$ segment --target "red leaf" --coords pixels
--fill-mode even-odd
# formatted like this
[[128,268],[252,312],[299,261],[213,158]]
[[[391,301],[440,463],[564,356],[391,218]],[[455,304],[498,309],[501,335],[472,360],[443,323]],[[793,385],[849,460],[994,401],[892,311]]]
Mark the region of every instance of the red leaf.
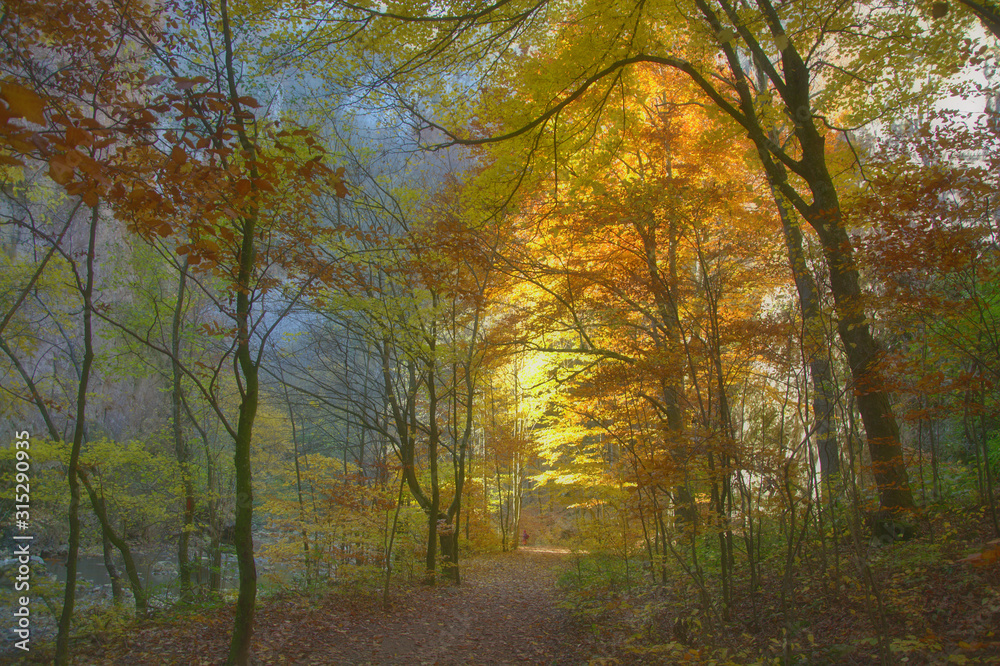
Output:
[[68,164],[64,156],[60,155],[56,155],[49,161],[49,176],[57,183],[64,186],[71,181],[74,173],[74,167]]
[[205,76],[192,77],[194,78],[184,77],[172,77],[176,88],[180,90],[189,90],[200,84],[208,83],[210,81]]
[[74,126],[68,126],[66,132],[66,142],[68,146],[73,147],[80,145],[89,146],[93,141],[93,136],[87,131]]
[[175,145],[171,151],[170,157],[170,161],[175,164],[180,165],[187,161],[187,153],[179,146]]
[[44,104],[42,98],[32,91],[14,83],[2,83],[0,87],[0,92],[6,101],[11,115],[24,118],[34,124],[45,125]]

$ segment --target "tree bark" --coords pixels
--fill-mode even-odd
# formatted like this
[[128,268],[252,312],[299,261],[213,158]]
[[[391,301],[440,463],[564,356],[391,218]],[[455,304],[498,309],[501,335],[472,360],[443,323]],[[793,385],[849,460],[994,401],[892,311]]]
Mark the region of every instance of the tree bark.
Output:
[[818,287],[806,261],[801,230],[782,197],[772,183],[772,190],[780,219],[790,266],[796,288],[803,325],[803,348],[813,385],[812,403],[815,426],[814,435],[820,463],[821,480],[825,483],[840,470],[838,446],[834,424],[833,411],[836,401],[836,384],[833,379],[828,354]]
[[112,544],[106,532],[102,534],[102,555],[112,588],[112,596],[114,607],[120,607],[123,602],[123,590],[121,580],[121,575],[114,563],[113,557]]
[[428,403],[428,423],[429,427],[428,442],[428,460],[431,486],[430,490],[431,494],[429,507],[427,511],[428,523],[428,535],[426,559],[426,569],[425,584],[434,585],[436,581],[436,565],[438,521],[444,519],[440,514],[440,494],[438,468],[438,442],[440,434],[437,422],[437,405],[436,378],[433,365],[434,346],[432,337],[431,342],[431,361],[427,379]]
[[68,511],[69,543],[66,566],[66,582],[63,608],[59,619],[56,643],[55,662],[61,666],[69,664],[69,633],[75,601],[77,567],[80,542],[80,524],[79,515],[80,489],[78,477],[80,455],[85,434],[87,397],[90,377],[95,356],[93,346],[93,302],[97,232],[99,217],[99,206],[93,206],[91,216],[84,283],[81,293],[83,301],[83,320],[84,354],[77,392],[76,419],[67,470],[67,482],[71,493]]
[[171,400],[172,412],[172,430],[176,456],[181,473],[184,493],[181,529],[178,540],[179,595],[181,602],[190,602],[192,598],[191,576],[193,567],[189,557],[190,536],[193,530],[194,514],[194,492],[190,469],[190,451],[182,426],[182,371],[180,365],[180,335],[183,312],[188,264],[186,257],[181,267],[176,299],[171,328],[171,356],[172,378]]
[[[250,354],[252,281],[256,262],[256,239],[258,210],[255,205],[240,221],[240,245],[236,286],[236,310],[237,336],[236,358],[238,367],[237,380],[241,387],[241,399],[236,435],[234,439],[234,460],[236,491],[234,538],[239,574],[239,584],[234,623],[227,664],[244,666],[249,663],[254,624],[257,581],[252,532],[253,502],[251,456],[252,433],[259,399],[258,361]],[[252,183],[259,179],[256,163],[256,148],[247,135],[237,86],[227,0],[219,0],[225,50],[225,71],[228,82],[230,102],[238,129],[237,134],[247,160]]]
[[[740,124],[754,143],[770,181],[816,231],[823,249],[838,319],[838,332],[845,349],[859,409],[866,432],[873,471],[883,510],[893,512],[914,509],[897,425],[879,368],[880,350],[873,336],[865,313],[858,268],[854,259],[852,243],[845,227],[838,195],[827,164],[825,136],[820,132],[811,105],[810,72],[794,44],[787,39],[780,17],[769,0],[755,0],[772,34],[784,37],[787,44],[781,51],[781,73],[763,59],[764,51],[751,33],[743,27],[735,10],[728,0],[722,0],[721,4],[754,55],[757,66],[762,68],[776,89],[784,111],[792,126],[799,157],[793,157],[768,137],[757,111],[751,83],[739,54],[731,43],[723,43],[721,47],[735,80],[738,108],[734,106],[686,62],[672,61],[666,63],[679,68],[693,78],[715,103]],[[716,34],[724,28],[719,18],[705,0],[695,0],[696,6]],[[786,168],[790,169],[805,183],[811,202],[787,179]]]
[[114,531],[107,516],[105,500],[91,485],[85,472],[81,468],[78,472],[79,478],[87,492],[92,505],[102,527],[103,535],[118,548],[122,555],[127,575],[134,598],[137,617],[145,617],[148,608],[147,598],[138,574],[138,569],[134,561],[130,548],[123,538]]

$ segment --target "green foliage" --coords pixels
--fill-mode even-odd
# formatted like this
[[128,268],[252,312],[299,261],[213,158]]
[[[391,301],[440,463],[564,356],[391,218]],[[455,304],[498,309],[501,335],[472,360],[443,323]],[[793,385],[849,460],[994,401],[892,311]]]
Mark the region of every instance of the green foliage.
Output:
[[[46,439],[32,438],[30,451],[31,457],[31,525],[40,538],[42,547],[56,547],[64,543],[66,534],[65,517],[68,499],[66,495],[64,466],[68,453],[68,446],[64,443],[54,443]],[[6,488],[13,488],[15,449],[3,447],[0,451],[0,481]]]
[[991,471],[994,484],[1000,484],[1000,430],[991,432],[987,440],[987,456]]
[[574,565],[561,575],[559,581],[560,585],[566,588],[574,588],[580,590],[591,590],[595,592],[613,593],[625,587],[626,579],[626,567],[624,559],[607,553],[584,553],[578,552],[573,555]]
[[[99,495],[104,497],[110,518],[121,534],[131,541],[157,539],[172,531],[171,525],[175,523],[181,492],[179,471],[175,460],[164,454],[158,439],[154,437],[147,441],[115,442],[104,439],[87,444],[81,456],[81,464]],[[47,439],[31,438],[31,521],[43,547],[56,548],[63,544],[65,514],[68,502],[65,489],[65,466],[70,446],[64,442],[54,443]],[[0,483],[7,483],[11,488],[14,449],[0,449]],[[92,546],[100,543],[99,528],[94,519],[87,522],[86,542]],[[89,502],[84,498],[84,506],[89,508]]]
[[135,537],[146,535],[153,526],[167,525],[177,520],[182,492],[180,471],[175,459],[163,451],[162,439],[154,436],[145,441],[133,441],[122,443],[105,440],[89,443],[81,456],[82,467],[88,471],[95,489],[104,497],[109,511],[109,515],[124,535]]
[[77,614],[74,619],[74,633],[82,640],[90,640],[104,643],[121,639],[130,635],[134,630],[133,622],[134,618],[133,610],[127,605],[92,605]]
[[[616,607],[615,600],[618,592],[625,588],[628,577],[624,559],[605,553],[594,554],[575,552],[572,557],[572,566],[564,571],[558,579],[558,584],[565,596],[567,607],[597,622],[610,607]],[[630,576],[636,576],[634,570]]]
[[[920,319],[925,367],[897,367],[898,384],[940,399],[934,409],[992,419],[998,396],[984,376],[996,371],[997,350],[986,344],[1000,316],[995,243],[989,223],[968,239],[973,220],[988,220],[996,187],[978,156],[937,179],[926,156],[950,156],[985,144],[953,141],[928,122],[890,164],[855,168],[872,157],[835,127],[922,114],[949,95],[975,93],[957,72],[984,64],[990,50],[969,35],[970,14],[909,4],[777,3],[766,18],[751,5],[585,0],[578,3],[414,3],[339,4],[315,22],[307,6],[244,4],[231,8],[235,32],[220,40],[222,5],[205,4],[196,27],[184,4],[162,4],[168,40],[100,29],[73,31],[54,25],[26,34],[28,50],[84,40],[61,74],[69,84],[113,38],[135,45],[124,52],[166,67],[163,77],[115,75],[116,89],[87,97],[117,101],[90,116],[120,119],[123,133],[78,122],[79,106],[39,87],[11,54],[2,91],[0,153],[5,197],[30,203],[32,231],[54,227],[68,205],[110,208],[130,223],[130,232],[102,247],[99,311],[134,333],[125,339],[105,328],[97,365],[103,381],[167,374],[164,358],[139,347],[163,345],[179,256],[196,266],[201,296],[189,299],[182,331],[188,396],[199,381],[222,415],[241,400],[240,460],[253,441],[258,504],[268,518],[259,555],[268,584],[376,586],[387,565],[396,484],[317,453],[290,453],[285,414],[255,399],[260,356],[223,379],[228,355],[265,339],[281,298],[315,298],[315,315],[339,320],[323,336],[352,336],[365,380],[382,370],[363,406],[351,393],[315,396],[346,412],[377,412],[364,431],[390,441],[387,404],[411,410],[395,424],[397,454],[447,424],[454,460],[463,407],[484,439],[481,467],[498,479],[469,493],[469,550],[486,551],[499,545],[489,517],[519,497],[538,431],[545,465],[535,477],[570,515],[574,566],[561,580],[575,607],[594,619],[630,609],[619,597],[647,575],[637,564],[657,545],[648,571],[664,570],[691,599],[684,618],[700,630],[719,615],[719,587],[747,583],[742,572],[756,566],[753,589],[737,591],[755,602],[780,587],[783,606],[801,575],[829,572],[828,540],[842,561],[925,565],[909,544],[875,551],[847,501],[834,508],[821,533],[809,478],[807,395],[794,313],[785,305],[791,285],[781,257],[771,199],[756,153],[684,77],[696,75],[730,104],[740,74],[719,69],[726,57],[767,69],[796,47],[817,85],[791,108],[793,60],[743,99],[743,124],[785,142],[793,189],[809,199],[829,184],[798,181],[831,165],[844,192],[877,192],[883,201],[857,204],[855,235],[871,236],[870,279],[875,324],[903,336]],[[79,464],[107,503],[115,528],[131,540],[163,538],[178,526],[183,478],[162,432],[118,442],[100,436],[95,422]],[[73,359],[79,304],[70,267],[78,247],[53,259],[3,335],[21,357],[34,359],[38,384],[58,414],[74,375],[57,367],[36,324],[65,329],[58,360]],[[377,165],[411,137],[345,137],[369,123],[382,130],[399,119],[384,103],[397,94],[425,127],[439,125],[459,138],[518,132],[499,149],[453,150],[469,174],[440,176],[426,155]],[[66,445],[32,442],[32,523],[60,545],[64,529]],[[937,468],[942,506],[971,505],[981,492],[966,446],[950,441]],[[397,572],[418,571],[426,526],[425,513],[411,503],[401,507],[392,561]],[[0,312],[6,313],[37,265],[40,242],[28,252],[12,241],[0,258]],[[789,622],[759,655],[837,660],[842,640],[820,648]],[[454,495],[457,475],[448,464],[431,482],[425,459],[410,448],[411,483]],[[876,594],[853,572],[830,583],[856,611]],[[487,411],[471,376],[490,373],[515,399]],[[938,268],[925,293],[905,299],[887,286],[929,267]],[[506,370],[482,362],[493,348],[520,348],[524,361]],[[958,525],[935,507],[928,518],[946,543],[957,539]],[[657,656],[686,660],[694,649],[661,635]],[[220,500],[227,515],[227,473],[215,469],[216,483],[196,500]],[[13,364],[1,366],[0,385],[11,396],[25,393]],[[21,2],[3,32],[43,20]],[[891,652],[912,653],[923,639],[909,631],[890,643]],[[987,463],[1000,474],[1000,432],[992,431],[986,447]],[[121,631],[114,616],[87,619],[88,632]],[[82,152],[97,140],[116,161],[113,169]],[[692,494],[690,524],[675,522],[681,491]],[[238,94],[220,87],[222,67],[240,71]],[[0,450],[0,482],[10,486],[12,451]],[[27,181],[29,153],[51,177]],[[493,286],[496,265],[524,283]],[[208,475],[198,451],[191,474],[199,487]],[[922,402],[914,409],[916,422],[942,417]],[[350,203],[347,170],[321,164],[353,158]],[[890,348],[912,361],[917,345],[900,342]],[[723,662],[735,657],[723,650],[693,656]],[[717,544],[731,532],[737,545],[727,556]],[[860,458],[851,472],[862,479],[872,466]],[[645,624],[666,605],[643,605]],[[28,229],[4,208],[5,227]],[[299,48],[311,52],[300,68],[290,66]],[[894,611],[915,602],[889,593]],[[243,319],[236,344],[230,318]],[[249,511],[239,533],[250,541]],[[835,366],[845,350],[829,346]],[[305,117],[313,129],[289,129]],[[851,404],[833,407],[850,420]],[[431,409],[432,387],[444,396]],[[892,319],[908,307],[917,317]],[[927,557],[946,554],[933,543]]]
[[941,485],[941,495],[944,503],[950,505],[966,506],[972,503],[978,494],[977,483],[974,465],[960,462],[939,463],[939,477]]

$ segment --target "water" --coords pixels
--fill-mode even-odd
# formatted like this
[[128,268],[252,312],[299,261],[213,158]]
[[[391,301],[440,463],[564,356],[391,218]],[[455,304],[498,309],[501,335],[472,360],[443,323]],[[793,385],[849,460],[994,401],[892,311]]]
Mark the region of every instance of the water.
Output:
[[[132,552],[143,587],[151,591],[175,587],[178,579],[178,571],[176,551],[163,550],[156,552]],[[78,557],[77,566],[77,580],[87,582],[95,586],[108,586],[111,582],[103,557],[83,555]],[[222,589],[236,588],[237,567],[234,556],[223,552],[222,565]],[[53,575],[62,583],[66,580],[65,558],[51,558],[46,561],[48,572]],[[211,572],[206,560],[202,560],[202,565],[192,572],[192,580],[195,585],[208,585]],[[115,562],[122,579],[123,588],[128,589],[129,585],[123,564],[119,561]]]

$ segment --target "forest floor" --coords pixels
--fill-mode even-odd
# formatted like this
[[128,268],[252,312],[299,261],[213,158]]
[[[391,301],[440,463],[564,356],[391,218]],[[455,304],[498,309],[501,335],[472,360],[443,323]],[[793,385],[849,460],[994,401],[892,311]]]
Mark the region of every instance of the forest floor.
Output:
[[[555,584],[560,568],[565,568],[566,550],[528,547],[514,552],[469,559],[463,564],[463,585],[418,586],[397,592],[388,613],[381,610],[379,595],[282,595],[259,600],[253,654],[258,664],[492,664],[575,664],[602,663],[601,648],[589,627],[581,625],[559,602]],[[74,664],[158,664],[219,664],[225,659],[232,620],[231,608],[215,608],[171,617],[163,615],[122,632],[97,633],[73,646]]]
[[[767,573],[756,596],[737,585],[732,620],[721,625],[697,611],[698,589],[681,575],[662,586],[648,586],[643,568],[622,572],[597,557],[538,547],[465,559],[462,586],[394,583],[390,610],[383,611],[379,591],[288,592],[259,598],[252,655],[256,664],[416,665],[501,664],[620,666],[628,664],[800,664],[817,665],[891,663],[924,664],[1000,664],[1000,543],[984,523],[956,512],[939,516],[933,532],[927,524],[918,538],[888,547],[870,546],[864,554],[865,575],[877,591],[875,600],[851,565],[849,553],[841,555],[838,589],[829,589],[830,579],[820,561],[804,560],[796,565],[796,584],[784,616],[777,595],[782,585],[777,570]],[[81,617],[71,648],[75,665],[212,665],[224,662],[233,620],[232,603],[156,611],[152,618],[136,622],[122,613]],[[32,643],[32,652],[18,663],[51,663],[51,646]],[[875,629],[880,626],[884,642],[878,647]],[[880,648],[892,653],[880,660]]]

